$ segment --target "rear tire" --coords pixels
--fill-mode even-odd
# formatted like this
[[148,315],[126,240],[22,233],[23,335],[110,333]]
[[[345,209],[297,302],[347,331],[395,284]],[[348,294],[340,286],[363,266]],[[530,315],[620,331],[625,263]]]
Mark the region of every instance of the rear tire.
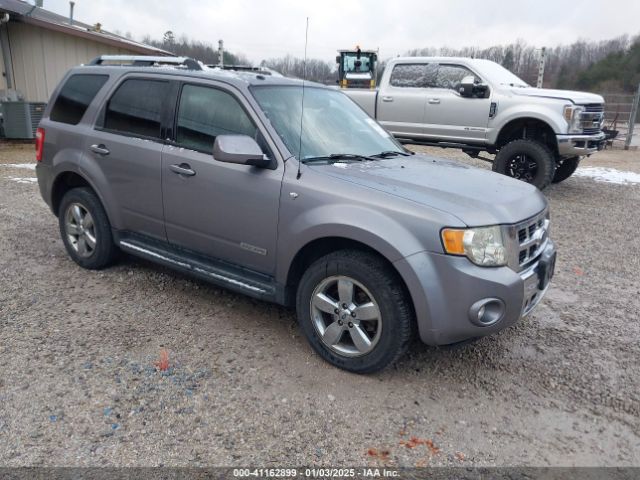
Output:
[[410,298],[396,272],[380,256],[357,250],[341,250],[322,257],[311,265],[302,276],[297,291],[296,307],[299,324],[312,347],[326,361],[339,368],[358,373],[370,373],[378,371],[393,363],[407,350],[413,334],[414,314]]
[[512,141],[501,148],[496,155],[493,165],[493,171],[521,180],[536,186],[541,191],[549,185],[554,177],[556,167],[556,163],[553,155],[549,148],[542,144],[532,140],[524,139],[521,139]]
[[559,161],[553,178],[552,183],[559,183],[565,180],[571,176],[579,166],[580,159],[579,155],[575,157],[567,158]]
[[58,212],[59,226],[62,239],[69,256],[80,266],[87,269],[101,269],[111,264],[117,256],[117,248],[113,241],[111,227],[105,211],[99,199],[91,189],[83,187],[69,190],[62,198]]

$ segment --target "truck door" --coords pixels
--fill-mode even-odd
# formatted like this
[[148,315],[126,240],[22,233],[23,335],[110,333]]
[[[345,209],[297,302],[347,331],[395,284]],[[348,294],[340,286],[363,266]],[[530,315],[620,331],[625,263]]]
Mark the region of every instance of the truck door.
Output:
[[437,69],[437,64],[396,64],[391,72],[389,81],[380,91],[378,96],[377,115],[380,124],[397,137],[421,137],[424,132],[425,112],[427,97],[427,89],[435,80]]
[[459,92],[461,82],[464,77],[473,76],[482,81],[476,74],[464,66],[455,64],[439,64],[435,83],[426,93],[425,126],[425,134],[430,138],[448,141],[476,141],[480,143],[484,141],[486,136],[491,102],[489,90],[484,98],[468,97],[461,96]]

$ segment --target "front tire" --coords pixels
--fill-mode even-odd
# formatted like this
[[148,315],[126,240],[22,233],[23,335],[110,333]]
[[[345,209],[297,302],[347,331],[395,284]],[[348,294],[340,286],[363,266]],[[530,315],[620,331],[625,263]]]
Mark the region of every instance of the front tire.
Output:
[[371,373],[381,370],[395,361],[404,354],[411,340],[414,321],[413,309],[408,295],[397,273],[381,258],[373,254],[356,250],[342,250],[325,256],[313,263],[302,276],[297,292],[296,307],[299,324],[312,347],[326,361],[339,368],[358,373]]
[[69,256],[80,266],[87,269],[101,269],[112,263],[117,253],[117,248],[113,241],[110,223],[99,199],[91,189],[82,187],[69,190],[63,197],[58,212],[59,226],[62,239]]
[[556,163],[553,155],[549,148],[542,144],[531,140],[523,139],[512,141],[501,148],[496,155],[493,165],[493,171],[521,180],[536,186],[541,191],[549,185],[554,177],[556,167]]
[[579,155],[575,157],[567,158],[559,161],[558,165],[553,178],[552,183],[559,183],[565,180],[571,176],[579,166],[580,159]]

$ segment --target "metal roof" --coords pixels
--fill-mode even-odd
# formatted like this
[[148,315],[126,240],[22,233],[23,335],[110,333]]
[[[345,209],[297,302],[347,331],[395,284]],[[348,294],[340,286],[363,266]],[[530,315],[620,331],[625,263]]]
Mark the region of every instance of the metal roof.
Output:
[[0,0],[0,12],[7,12],[10,16],[10,21],[17,21],[79,37],[140,53],[160,55],[172,55],[170,52],[126,38],[104,30],[96,31],[94,26],[73,19],[73,24],[69,24],[69,18],[36,6],[21,0]]

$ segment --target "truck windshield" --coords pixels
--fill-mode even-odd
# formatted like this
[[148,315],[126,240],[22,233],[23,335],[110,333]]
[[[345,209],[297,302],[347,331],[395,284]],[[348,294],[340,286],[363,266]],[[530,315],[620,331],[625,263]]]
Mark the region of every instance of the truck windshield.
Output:
[[302,142],[301,131],[302,86],[266,86],[252,87],[252,93],[274,128],[291,153],[302,160],[340,154],[344,159],[344,154],[367,156],[396,152],[400,155],[405,154],[403,147],[390,135],[344,94],[339,91],[326,88],[305,87],[304,98],[304,114],[302,124]]
[[486,60],[476,60],[476,64],[480,73],[486,78],[490,79],[493,82],[504,86],[519,87],[524,88],[530,86],[517,76],[502,66],[492,61]]
[[351,73],[355,72],[360,73],[367,73],[371,71],[371,60],[369,55],[365,54],[361,54],[359,59],[357,57],[357,53],[346,53],[343,57],[343,71],[346,73]]

